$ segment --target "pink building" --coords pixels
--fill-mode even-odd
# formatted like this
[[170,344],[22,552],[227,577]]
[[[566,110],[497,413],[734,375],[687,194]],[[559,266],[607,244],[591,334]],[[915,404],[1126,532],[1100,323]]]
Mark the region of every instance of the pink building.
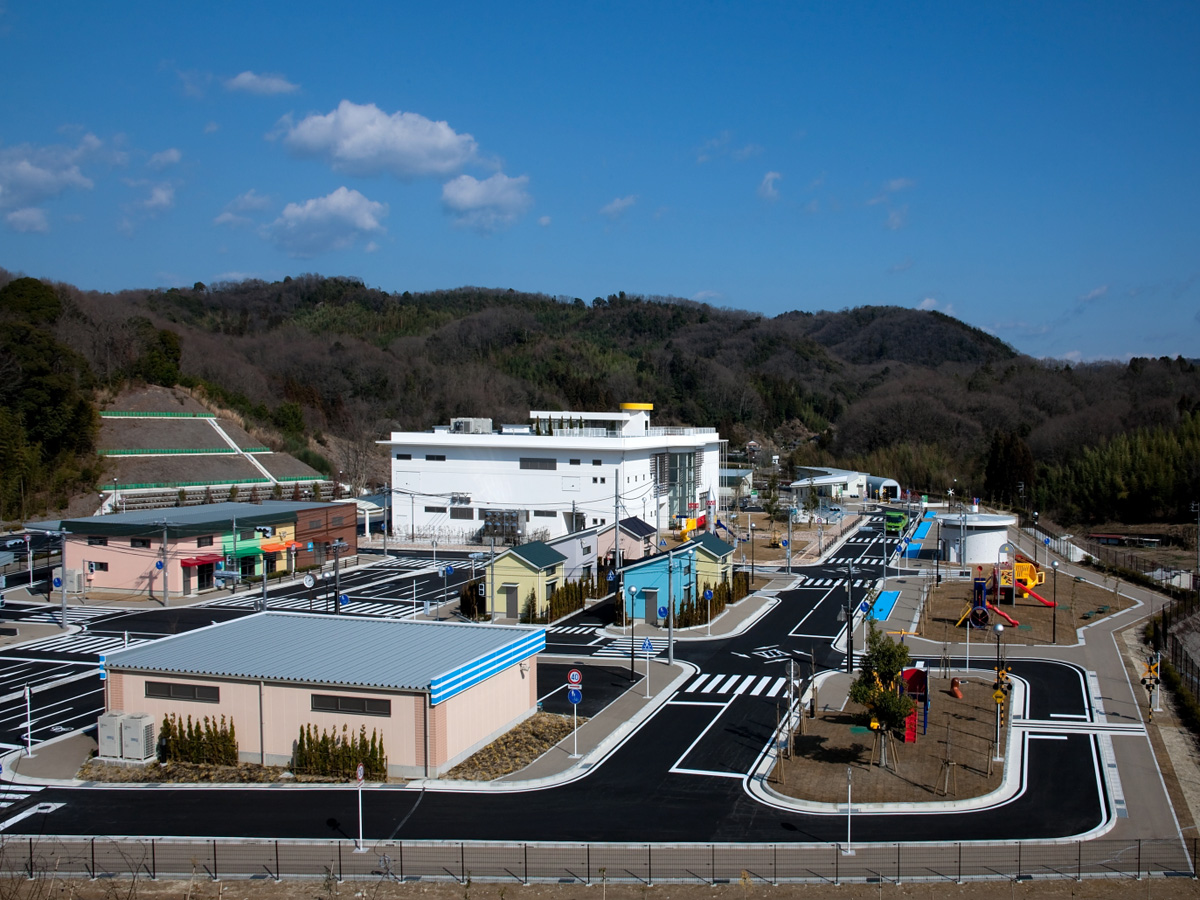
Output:
[[319,730],[377,732],[383,739],[390,775],[400,777],[437,777],[532,714],[536,709],[537,653],[546,648],[543,628],[267,612],[252,615],[115,652],[107,657],[106,711],[150,714],[157,724],[169,713],[194,720],[224,716],[235,724],[241,760],[289,766],[301,727],[310,724]]

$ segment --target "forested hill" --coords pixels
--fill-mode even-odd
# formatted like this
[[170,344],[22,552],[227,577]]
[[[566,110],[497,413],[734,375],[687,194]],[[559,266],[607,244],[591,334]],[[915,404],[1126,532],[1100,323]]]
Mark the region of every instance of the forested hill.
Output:
[[[129,379],[197,387],[294,446],[316,432],[371,439],[391,428],[424,429],[459,415],[522,423],[534,408],[611,409],[624,400],[653,402],[655,422],[713,425],[736,447],[753,437],[794,462],[861,466],[892,475],[913,488],[940,493],[954,478],[980,494],[1012,495],[1019,480],[1033,486],[1036,467],[1063,466],[1089,446],[1140,428],[1174,429],[1200,402],[1200,376],[1187,360],[1153,360],[1072,366],[1032,360],[988,334],[940,313],[870,305],[836,312],[790,312],[772,318],[673,298],[616,295],[590,300],[476,288],[390,295],[352,279],[303,275],[278,282],[248,281],[163,291],[131,290],[109,295],[52,284],[60,309],[49,327],[55,340],[78,356],[95,385],[117,385]],[[0,316],[22,315],[3,298],[11,289],[0,290]],[[27,283],[0,269],[0,285]]]

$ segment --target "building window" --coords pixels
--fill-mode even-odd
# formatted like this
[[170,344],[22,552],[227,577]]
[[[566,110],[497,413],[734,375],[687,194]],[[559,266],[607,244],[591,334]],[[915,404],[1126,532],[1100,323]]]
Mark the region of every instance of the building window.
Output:
[[107,546],[108,542],[107,537],[97,536],[89,536],[87,539],[88,546]]
[[220,701],[219,687],[214,685],[189,684],[170,682],[160,682],[146,681],[145,686],[145,696],[149,698],[179,700],[198,702],[215,703]]
[[342,516],[335,516],[331,518],[331,527],[334,527],[343,525],[344,517]]
[[444,514],[448,511],[446,507],[425,506],[423,510],[427,513]]
[[569,464],[573,466],[577,466],[580,465],[580,459],[570,459]]
[[412,460],[412,453],[397,453],[395,457],[398,460]]
[[311,697],[311,707],[312,711],[344,713],[390,717],[391,711],[390,699],[354,697],[314,694]]
[[94,571],[109,572],[109,564],[106,562],[88,562],[89,571],[96,572]]
[[309,530],[316,530],[322,528],[322,521],[319,519],[315,520],[309,520]]
[[551,518],[556,517],[557,513],[552,510],[535,510],[532,514],[536,517],[544,517]]
[[592,461],[592,465],[594,466],[598,466],[602,465],[602,461],[599,459],[593,459]]
[[452,507],[449,511],[450,519],[471,520],[474,518],[474,510],[471,508]]
[[239,532],[237,536],[239,540],[246,541],[252,541],[256,536],[254,529],[250,529]]
[[557,467],[557,461],[552,458],[530,458],[522,457],[519,461],[520,469],[550,470],[555,470]]
[[427,462],[428,461],[445,461],[447,457],[443,454],[426,454],[425,458]]
[[130,545],[133,548],[145,549],[150,548],[151,543],[149,538],[131,538]]
[[197,547],[203,548],[204,547],[212,547],[214,542],[213,536],[205,536],[197,538]]

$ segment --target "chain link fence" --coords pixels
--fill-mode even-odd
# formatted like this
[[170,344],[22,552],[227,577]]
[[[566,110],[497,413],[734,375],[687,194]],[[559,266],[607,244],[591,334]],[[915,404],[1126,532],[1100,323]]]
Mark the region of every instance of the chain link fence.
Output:
[[591,884],[606,882],[652,885],[658,883],[784,883],[1021,881],[1033,879],[1196,877],[1197,839],[1008,842],[816,844],[719,844],[507,843],[427,841],[368,843],[360,852],[353,841],[235,841],[172,839],[98,839],[10,838],[0,846],[0,876],[35,880],[55,878],[184,879],[309,879],[419,881],[545,882]]

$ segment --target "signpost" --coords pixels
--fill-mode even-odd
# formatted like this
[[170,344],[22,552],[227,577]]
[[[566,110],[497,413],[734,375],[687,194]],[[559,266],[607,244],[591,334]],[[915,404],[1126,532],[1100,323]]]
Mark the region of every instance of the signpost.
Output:
[[650,660],[653,647],[651,640],[648,636],[642,643],[642,649],[646,655],[646,699],[650,699],[651,695],[650,690]]
[[305,574],[303,581],[304,586],[308,589],[309,611],[312,612],[314,599],[313,594],[313,589],[316,582],[312,574]]
[[708,605],[707,628],[707,635],[711,637],[711,602],[713,597],[713,593],[711,589],[707,589],[703,592]]
[[580,758],[578,751],[578,731],[577,708],[582,699],[582,673],[577,669],[570,669],[567,675],[568,688],[567,697],[573,708],[573,752],[569,758],[573,759]]
[[356,772],[358,807],[359,830],[359,837],[354,852],[359,853],[366,852],[363,839],[362,791],[364,783],[364,766],[361,762],[357,765]]

